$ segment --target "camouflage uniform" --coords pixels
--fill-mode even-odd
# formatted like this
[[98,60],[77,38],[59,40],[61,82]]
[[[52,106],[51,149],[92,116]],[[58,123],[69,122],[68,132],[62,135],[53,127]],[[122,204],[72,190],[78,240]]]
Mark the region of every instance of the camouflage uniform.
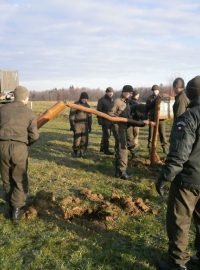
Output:
[[[91,131],[92,119],[92,115],[89,113],[75,109],[71,109],[70,112],[69,116],[70,124],[70,129],[74,132],[73,141],[73,146],[72,146],[74,153],[75,156],[79,155],[80,156],[84,156],[88,146],[88,140],[89,134]],[[87,103],[82,103],[81,100],[78,101],[74,103],[85,107],[90,108],[89,104]]]
[[[127,132],[127,127],[128,127],[127,123],[117,123],[119,124],[114,124],[117,136],[115,138],[115,174],[117,177],[121,175],[126,175],[126,173],[128,162],[128,153]],[[130,115],[130,110],[129,101],[122,97],[116,99],[110,113],[108,113],[112,116],[117,116],[127,118],[131,118]],[[140,121],[135,121],[135,125],[140,126],[144,126],[144,123]]]
[[13,208],[21,208],[24,206],[28,191],[28,178],[27,174],[28,158],[28,149],[27,145],[29,145],[36,141],[39,137],[37,126],[37,121],[36,116],[29,108],[19,101],[14,101],[16,102],[5,104],[0,109],[0,168],[3,185],[4,189],[6,193],[6,200],[10,203]]

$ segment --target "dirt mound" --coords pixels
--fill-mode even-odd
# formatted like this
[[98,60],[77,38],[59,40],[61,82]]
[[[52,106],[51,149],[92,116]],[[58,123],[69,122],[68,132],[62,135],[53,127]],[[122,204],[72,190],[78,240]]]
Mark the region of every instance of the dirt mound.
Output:
[[34,218],[38,216],[51,215],[58,219],[71,220],[75,218],[82,219],[95,224],[103,224],[102,226],[107,228],[116,221],[123,212],[131,216],[135,216],[141,213],[151,213],[155,215],[158,213],[158,209],[152,209],[147,205],[148,201],[144,202],[142,198],[138,198],[133,200],[133,198],[129,196],[124,196],[119,190],[114,189],[110,198],[105,199],[103,195],[96,193],[89,189],[85,188],[85,189],[80,190],[79,194],[80,198],[75,196],[69,196],[59,199],[55,200],[54,194],[50,192],[41,191],[37,193],[32,203],[26,212],[26,218],[29,219]]
[[120,206],[123,210],[129,214],[129,215],[134,216],[138,214],[143,212],[145,213],[150,211],[150,209],[143,200],[142,198],[138,198],[134,200],[133,201],[132,197],[127,196],[127,197],[122,196],[119,192],[115,191],[114,190],[111,197],[111,201],[115,203]]
[[84,196],[90,200],[90,201],[99,202],[104,200],[104,198],[101,194],[93,193],[92,190],[85,188],[84,190],[83,188],[80,192],[80,194]]

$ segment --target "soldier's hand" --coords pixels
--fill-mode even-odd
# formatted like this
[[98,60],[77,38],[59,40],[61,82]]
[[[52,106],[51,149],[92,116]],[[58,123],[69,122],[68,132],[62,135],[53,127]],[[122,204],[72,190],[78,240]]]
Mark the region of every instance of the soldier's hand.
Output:
[[90,126],[88,129],[89,134],[90,133],[91,133],[92,130]]
[[155,122],[149,121],[151,120],[144,120],[142,121],[146,124],[144,125],[148,125],[155,126]]
[[165,187],[167,183],[168,182],[164,180],[160,177],[159,177],[156,183],[156,190],[161,197],[165,196],[164,195]]

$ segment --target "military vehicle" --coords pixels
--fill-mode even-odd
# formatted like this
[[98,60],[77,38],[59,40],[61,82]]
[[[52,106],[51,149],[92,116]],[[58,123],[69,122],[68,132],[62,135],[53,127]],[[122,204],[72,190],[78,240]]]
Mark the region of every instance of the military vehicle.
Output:
[[9,103],[7,102],[12,102],[14,99],[13,91],[19,84],[19,80],[18,71],[16,70],[0,70],[0,104]]

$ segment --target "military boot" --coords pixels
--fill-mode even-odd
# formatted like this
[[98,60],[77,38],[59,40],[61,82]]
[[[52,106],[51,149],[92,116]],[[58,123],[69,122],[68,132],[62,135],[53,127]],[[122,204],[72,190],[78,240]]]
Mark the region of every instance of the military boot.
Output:
[[107,149],[107,150],[104,151],[104,154],[107,155],[113,155],[114,153]]
[[72,155],[72,157],[78,157],[78,151],[77,150],[73,150]]
[[24,216],[25,212],[23,207],[21,208],[13,208],[12,211],[12,218],[11,216],[12,221],[16,223],[21,220]]
[[187,267],[184,265],[180,265],[172,263],[165,261],[160,261],[157,266],[157,270],[187,270]]
[[119,170],[119,169],[116,168],[115,171],[115,176],[116,178],[120,178],[121,174]]
[[190,259],[190,261],[189,261],[191,264],[198,265],[200,266],[200,252],[198,252],[195,256],[191,256]]
[[104,148],[103,145],[100,145],[100,152],[104,152]]
[[85,150],[80,150],[79,155],[79,157],[85,158],[86,157],[86,153]]
[[120,176],[120,179],[127,180],[131,179],[132,176],[128,175],[126,172],[122,172]]

